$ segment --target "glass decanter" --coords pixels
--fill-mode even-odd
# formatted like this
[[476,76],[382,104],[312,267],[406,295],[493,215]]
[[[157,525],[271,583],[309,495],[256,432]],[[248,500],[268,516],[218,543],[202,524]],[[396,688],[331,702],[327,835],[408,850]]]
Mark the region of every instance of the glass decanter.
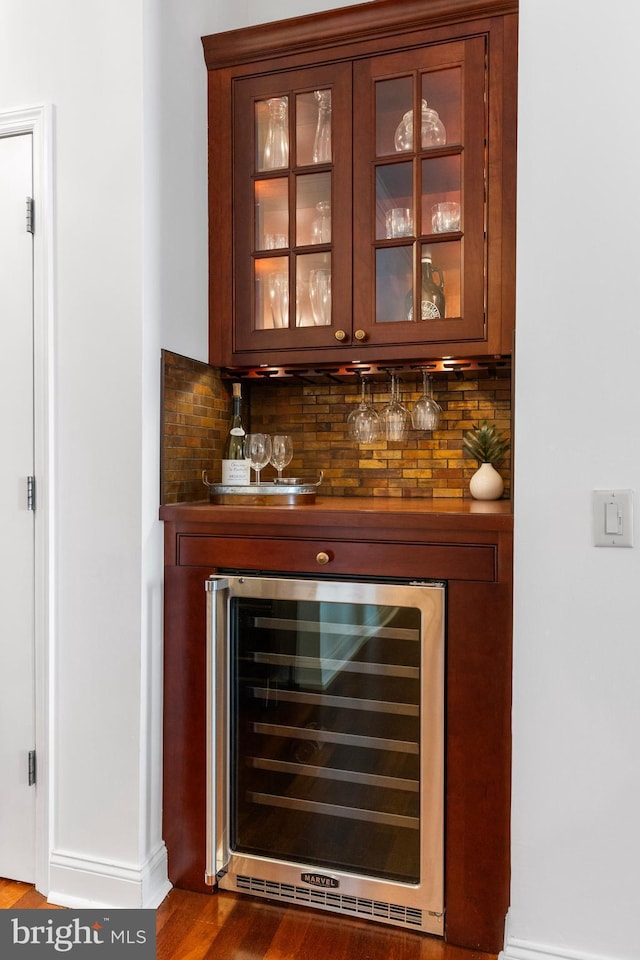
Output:
[[286,167],[288,163],[289,153],[289,142],[287,122],[288,114],[288,102],[286,97],[277,97],[266,101],[269,112],[269,121],[263,155],[263,169],[272,169]]
[[317,123],[312,156],[313,163],[330,163],[332,158],[331,123],[331,90],[319,90],[314,93],[318,108]]

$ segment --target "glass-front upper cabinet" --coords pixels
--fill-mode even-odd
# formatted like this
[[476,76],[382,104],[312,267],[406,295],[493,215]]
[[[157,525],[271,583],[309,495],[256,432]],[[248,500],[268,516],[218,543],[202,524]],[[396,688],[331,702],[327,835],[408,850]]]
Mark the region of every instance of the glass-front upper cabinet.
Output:
[[453,0],[450,23],[427,4],[418,12],[415,0],[375,2],[221,34],[204,40],[209,74],[209,117],[210,361],[215,365],[324,364],[505,354],[511,352],[515,309],[515,220],[517,37],[515,12],[504,15],[504,0],[485,0],[482,16],[465,20]]
[[430,46],[412,52],[378,57],[355,64],[354,99],[367,107],[357,112],[360,134],[354,138],[354,171],[371,170],[371,177],[354,177],[354,204],[365,230],[354,249],[354,313],[359,317],[369,343],[481,342],[485,336],[485,296],[487,272],[485,163],[488,128],[484,38],[480,37]]
[[237,83],[234,105],[234,215],[235,349],[269,353],[278,350],[320,348],[338,344],[345,316],[350,326],[351,304],[351,65],[343,65],[285,72],[271,78],[247,79]]

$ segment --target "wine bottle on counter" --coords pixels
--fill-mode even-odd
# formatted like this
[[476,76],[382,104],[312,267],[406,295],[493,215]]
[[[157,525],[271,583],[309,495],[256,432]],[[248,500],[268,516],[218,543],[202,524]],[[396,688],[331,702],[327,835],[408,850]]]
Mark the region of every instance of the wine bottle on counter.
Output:
[[250,481],[250,461],[245,458],[244,447],[245,431],[242,420],[242,410],[241,383],[233,382],[233,414],[231,427],[226,442],[222,465],[222,485],[248,485]]

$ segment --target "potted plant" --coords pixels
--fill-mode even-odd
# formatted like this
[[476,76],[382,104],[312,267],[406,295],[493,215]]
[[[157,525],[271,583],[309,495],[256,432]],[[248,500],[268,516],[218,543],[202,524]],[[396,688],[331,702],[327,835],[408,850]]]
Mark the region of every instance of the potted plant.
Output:
[[475,425],[463,436],[463,449],[471,456],[479,462],[479,469],[475,472],[470,481],[469,487],[471,495],[476,499],[492,500],[500,498],[503,492],[504,486],[502,478],[495,468],[495,464],[504,457],[510,446],[508,438],[497,432],[496,427],[484,420],[480,425]]

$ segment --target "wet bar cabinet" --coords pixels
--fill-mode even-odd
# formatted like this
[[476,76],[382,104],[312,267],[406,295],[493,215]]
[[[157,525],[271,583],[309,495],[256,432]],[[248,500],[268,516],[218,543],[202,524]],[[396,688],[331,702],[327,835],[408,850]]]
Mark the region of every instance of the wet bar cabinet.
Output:
[[[172,883],[191,890],[212,891],[211,883],[233,873],[233,889],[294,903],[392,922],[402,910],[401,925],[441,935],[450,943],[496,953],[501,947],[509,893],[509,852],[512,515],[509,504],[325,498],[305,507],[255,507],[178,504],[160,508],[165,525],[165,753],[164,831]],[[208,670],[207,607],[218,594],[206,584],[242,578],[238,613],[244,629],[224,635],[223,648],[234,665],[229,676],[219,664],[217,681]],[[216,797],[208,778],[213,751],[225,753],[231,785]],[[356,874],[370,883],[353,891],[343,877]],[[212,817],[223,817],[223,839],[211,833]],[[286,880],[276,868],[279,859],[295,866]],[[443,605],[424,608],[420,591]],[[373,855],[366,846],[374,841],[386,852]],[[224,716],[241,718],[233,733]],[[206,734],[212,711],[218,730]],[[355,841],[351,865],[346,835]]]

